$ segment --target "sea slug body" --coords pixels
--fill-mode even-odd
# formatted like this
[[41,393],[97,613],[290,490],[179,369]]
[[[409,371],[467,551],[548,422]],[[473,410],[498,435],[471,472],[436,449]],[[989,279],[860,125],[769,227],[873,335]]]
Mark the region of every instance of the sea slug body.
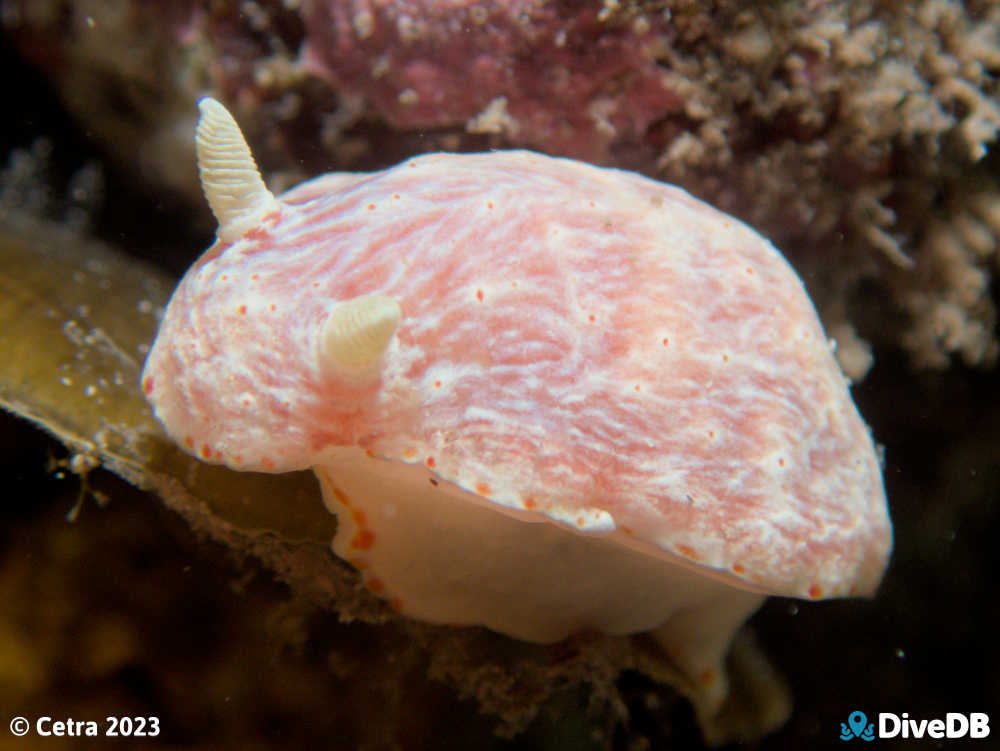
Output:
[[144,390],[171,437],[196,456],[237,469],[276,472],[315,468],[327,506],[339,516],[334,551],[360,569],[366,585],[405,615],[439,623],[482,625],[530,641],[553,641],[585,628],[616,634],[653,630],[684,672],[704,678],[706,702],[716,706],[726,692],[722,662],[732,634],[768,593],[813,599],[874,593],[885,568],[893,540],[878,458],[802,283],[778,251],[754,231],[677,188],[634,174],[523,151],[422,155],[379,173],[320,176],[276,198],[266,191],[236,126],[218,102],[203,99],[199,141],[203,186],[220,223],[219,239],[189,271],[174,294],[144,371]]

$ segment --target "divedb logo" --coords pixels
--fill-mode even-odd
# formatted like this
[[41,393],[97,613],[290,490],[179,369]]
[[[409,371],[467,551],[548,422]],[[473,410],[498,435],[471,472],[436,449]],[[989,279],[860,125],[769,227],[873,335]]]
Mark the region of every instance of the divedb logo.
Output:
[[840,739],[847,742],[856,739],[871,741],[876,738],[885,739],[897,738],[910,739],[957,739],[961,738],[978,739],[988,738],[990,734],[989,717],[986,713],[947,713],[944,718],[922,719],[913,719],[905,712],[899,714],[884,712],[878,714],[877,731],[875,723],[870,723],[864,712],[857,710],[851,712],[846,723],[840,723],[841,728]]

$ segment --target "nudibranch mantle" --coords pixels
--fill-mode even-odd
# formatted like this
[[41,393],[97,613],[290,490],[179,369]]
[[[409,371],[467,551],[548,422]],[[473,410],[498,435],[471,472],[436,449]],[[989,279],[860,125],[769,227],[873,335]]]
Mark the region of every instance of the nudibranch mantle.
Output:
[[[218,102],[203,100],[199,138],[217,151],[201,179],[220,224],[219,238],[179,283],[145,367],[142,386],[169,435],[195,456],[237,469],[276,472],[315,468],[328,507],[339,515],[334,550],[361,570],[367,585],[404,614],[436,622],[484,625],[526,640],[550,642],[587,627],[616,634],[655,629],[691,676],[718,675],[731,634],[768,593],[815,599],[873,593],[886,567],[892,536],[877,454],[801,281],[776,249],[753,230],[677,188],[626,172],[523,151],[421,155],[380,173],[322,175],[276,198],[254,183],[247,211],[240,211],[239,187],[217,182],[255,167],[235,124]],[[217,211],[219,189],[237,197]]]

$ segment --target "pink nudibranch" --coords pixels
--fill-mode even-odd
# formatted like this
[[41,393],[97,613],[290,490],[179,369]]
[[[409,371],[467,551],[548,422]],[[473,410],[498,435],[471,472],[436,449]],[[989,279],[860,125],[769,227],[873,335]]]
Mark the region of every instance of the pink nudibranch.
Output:
[[236,124],[220,103],[204,98],[196,137],[203,188],[219,223],[218,240],[187,273],[171,300],[143,373],[143,388],[169,435],[195,456],[236,469],[281,472],[313,467],[339,524],[332,549],[360,570],[367,585],[405,615],[437,623],[479,624],[521,639],[548,643],[585,628],[617,635],[653,630],[683,671],[700,682],[715,705],[726,693],[722,661],[733,633],[769,593],[813,599],[874,593],[893,542],[879,460],[803,285],[777,249],[750,228],[678,189],[635,174],[524,151],[422,155],[380,173],[322,175],[276,198],[267,190]]

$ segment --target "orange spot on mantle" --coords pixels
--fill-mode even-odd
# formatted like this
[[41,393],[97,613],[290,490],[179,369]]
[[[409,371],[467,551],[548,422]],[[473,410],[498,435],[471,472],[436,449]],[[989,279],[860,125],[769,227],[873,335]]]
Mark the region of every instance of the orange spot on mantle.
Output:
[[476,485],[475,489],[478,494],[485,497],[488,497],[492,495],[492,491],[489,485],[483,482]]
[[153,390],[153,381],[152,377],[147,377],[143,383],[143,390],[146,395],[150,395]]
[[820,599],[823,594],[822,589],[818,585],[814,584],[809,587],[808,594],[811,599]]
[[694,548],[685,544],[676,544],[676,550],[683,556],[692,560],[701,560]]
[[350,542],[350,548],[357,550],[369,550],[375,544],[375,533],[368,529],[359,529]]
[[350,504],[348,496],[340,489],[328,482],[328,486],[340,504],[350,509]]

